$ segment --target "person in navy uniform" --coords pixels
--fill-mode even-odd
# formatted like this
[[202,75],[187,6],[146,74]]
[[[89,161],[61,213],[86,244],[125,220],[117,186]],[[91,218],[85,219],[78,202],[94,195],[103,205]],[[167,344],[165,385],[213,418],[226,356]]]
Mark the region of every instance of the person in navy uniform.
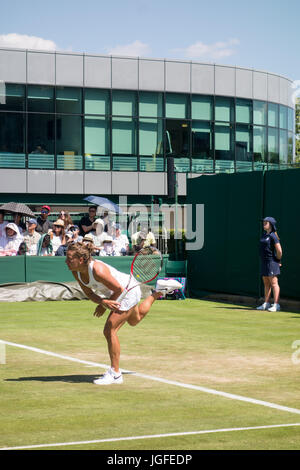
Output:
[[[267,217],[263,219],[263,226],[264,232],[260,240],[260,249],[261,273],[264,284],[265,298],[264,303],[257,308],[257,310],[267,310],[273,312],[280,310],[279,299],[280,288],[278,282],[278,275],[280,274],[280,270],[282,254],[282,249],[277,232],[276,221],[273,217]],[[274,304],[271,305],[269,301],[271,296],[273,290]]]

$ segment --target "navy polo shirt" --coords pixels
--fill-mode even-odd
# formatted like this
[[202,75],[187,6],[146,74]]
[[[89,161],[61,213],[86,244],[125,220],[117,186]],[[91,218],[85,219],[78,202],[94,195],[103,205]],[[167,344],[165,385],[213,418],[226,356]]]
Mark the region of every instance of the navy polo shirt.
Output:
[[276,256],[275,243],[279,243],[279,239],[274,232],[269,233],[265,232],[264,233],[260,240],[260,255],[263,260],[271,260],[278,261]]

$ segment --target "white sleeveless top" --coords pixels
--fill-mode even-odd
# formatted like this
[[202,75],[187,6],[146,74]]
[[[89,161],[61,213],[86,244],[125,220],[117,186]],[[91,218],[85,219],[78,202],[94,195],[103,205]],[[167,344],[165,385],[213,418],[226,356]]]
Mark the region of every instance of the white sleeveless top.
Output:
[[89,263],[88,268],[89,281],[88,283],[84,283],[81,277],[80,272],[77,273],[81,283],[85,286],[88,287],[92,289],[100,288],[101,286],[101,290],[105,289],[109,292],[112,293],[112,291],[111,291],[102,284],[99,281],[95,280],[93,273],[93,267],[95,262],[99,262],[103,264],[108,267],[112,276],[113,277],[118,281],[120,285],[124,288],[127,286],[130,276],[117,270],[117,269],[99,260],[93,260]]
[[[117,269],[99,260],[93,260],[89,263],[88,267],[89,283],[84,283],[81,278],[80,272],[77,272],[80,281],[83,285],[92,289],[101,289],[101,293],[106,297],[110,297],[113,292],[94,278],[93,271],[93,267],[95,262],[99,262],[105,264],[109,269],[111,274],[119,283],[123,288],[127,287],[130,276],[117,270]],[[120,310],[127,311],[134,306],[140,301],[141,297],[141,291],[140,287],[136,287],[130,291],[121,302]]]

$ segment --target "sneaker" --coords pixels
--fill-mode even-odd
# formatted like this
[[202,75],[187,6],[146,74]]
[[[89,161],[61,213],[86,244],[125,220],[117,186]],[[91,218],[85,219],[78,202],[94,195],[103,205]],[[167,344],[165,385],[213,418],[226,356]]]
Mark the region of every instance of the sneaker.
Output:
[[93,381],[94,384],[99,385],[122,384],[123,382],[122,372],[117,373],[111,368],[106,371],[107,372],[97,379]]
[[255,309],[260,310],[268,310],[271,306],[271,304],[266,302],[264,302],[264,303]]
[[175,290],[182,289],[182,287],[183,287],[181,283],[173,279],[169,279],[165,280],[163,279],[159,279],[157,282],[154,292],[159,292],[164,293],[166,294],[171,293]]
[[269,308],[268,309],[269,312],[273,312],[280,311],[280,305],[277,303],[275,303]]

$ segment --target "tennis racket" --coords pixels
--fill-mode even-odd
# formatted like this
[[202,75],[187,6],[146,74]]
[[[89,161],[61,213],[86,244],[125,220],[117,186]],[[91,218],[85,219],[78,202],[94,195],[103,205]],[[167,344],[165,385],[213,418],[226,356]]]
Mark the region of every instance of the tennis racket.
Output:
[[163,264],[163,260],[162,255],[158,249],[151,247],[145,247],[140,250],[135,256],[132,262],[131,267],[130,277],[127,286],[122,293],[116,300],[117,302],[121,302],[128,292],[139,285],[148,283],[155,279],[161,271]]

